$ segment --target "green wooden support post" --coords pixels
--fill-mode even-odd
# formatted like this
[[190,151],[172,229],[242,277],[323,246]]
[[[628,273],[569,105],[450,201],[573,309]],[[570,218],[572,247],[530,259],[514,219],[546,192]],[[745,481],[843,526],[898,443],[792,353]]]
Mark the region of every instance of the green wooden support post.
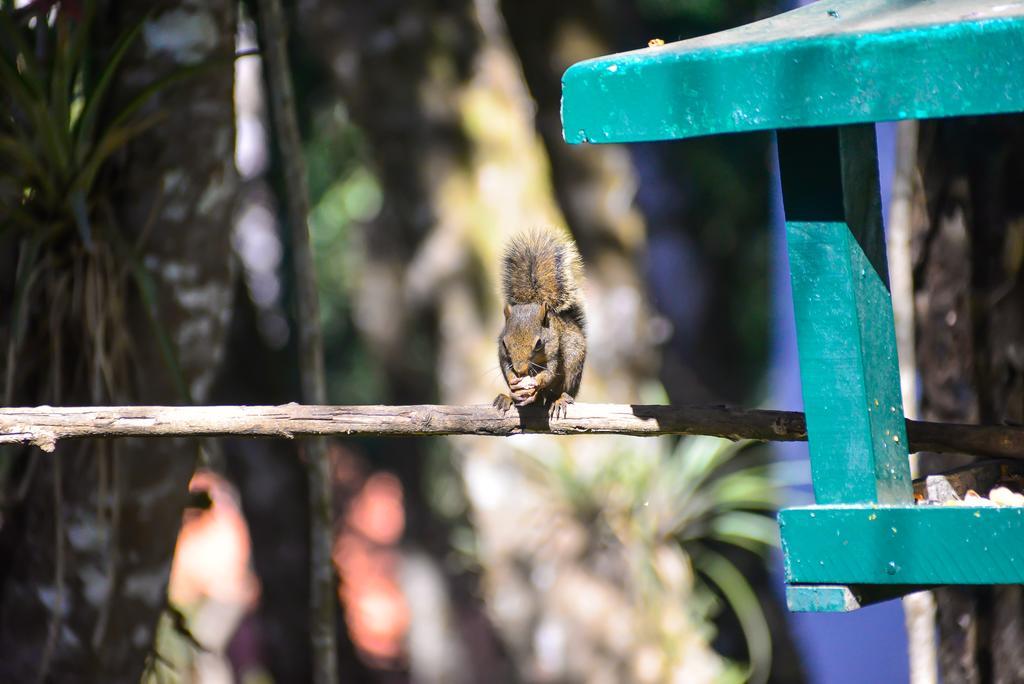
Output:
[[912,490],[881,215],[874,127],[868,123],[848,126],[782,130],[777,133],[802,383],[815,495],[818,504],[911,503]]

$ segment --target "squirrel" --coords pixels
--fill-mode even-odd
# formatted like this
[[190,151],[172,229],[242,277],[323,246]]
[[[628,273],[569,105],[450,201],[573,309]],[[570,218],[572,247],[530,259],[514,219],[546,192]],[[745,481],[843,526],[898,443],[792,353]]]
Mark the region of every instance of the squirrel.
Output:
[[502,257],[501,272],[504,294],[504,327],[498,339],[498,354],[500,367],[511,394],[498,394],[492,405],[504,413],[514,405],[521,407],[539,401],[548,406],[549,415],[554,418],[565,417],[568,405],[573,403],[580,386],[586,353],[585,318],[580,290],[583,273],[583,264],[575,244],[570,237],[549,229],[521,233],[508,242]]

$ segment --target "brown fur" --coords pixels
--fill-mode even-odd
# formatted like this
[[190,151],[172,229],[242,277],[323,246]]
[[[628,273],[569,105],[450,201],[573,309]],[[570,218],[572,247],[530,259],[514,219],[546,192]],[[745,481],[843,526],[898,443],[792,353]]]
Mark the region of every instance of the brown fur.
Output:
[[502,279],[506,303],[513,306],[520,304],[544,304],[551,310],[562,313],[572,307],[582,305],[579,289],[582,284],[582,261],[574,243],[569,237],[550,229],[537,229],[516,235],[507,245],[502,258]]
[[[564,416],[567,404],[572,403],[579,389],[586,353],[585,322],[581,297],[582,262],[572,240],[549,229],[517,235],[508,245],[503,255],[502,272],[505,297],[505,325],[498,341],[499,362],[511,395],[498,395],[493,404],[501,410],[508,410],[513,404],[523,406],[539,400],[548,407],[553,417]],[[520,387],[527,377],[536,387]]]

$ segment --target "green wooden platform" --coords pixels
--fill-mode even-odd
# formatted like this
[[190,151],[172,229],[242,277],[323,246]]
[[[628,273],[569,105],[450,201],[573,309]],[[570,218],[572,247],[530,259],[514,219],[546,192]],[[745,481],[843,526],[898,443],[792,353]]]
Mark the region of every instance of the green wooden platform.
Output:
[[784,509],[778,514],[785,555],[786,580],[794,584],[893,584],[916,585],[961,584],[1020,584],[1024,560],[1024,507],[979,507],[930,505],[904,506],[816,506]]
[[677,139],[718,133],[1023,111],[1024,100],[1024,6],[1016,3],[961,0],[925,0],[914,2],[887,0],[841,0],[817,3],[736,29],[689,40],[597,58],[573,65],[563,76],[563,124],[565,139],[571,143],[606,143]]
[[572,66],[563,77],[562,128],[567,143],[639,142],[758,130],[776,130],[813,483],[817,506],[782,510],[779,517],[786,562],[788,603],[792,610],[846,611],[933,585],[1024,583],[1024,519],[1024,510],[913,505],[880,204],[874,121],[1024,112],[1024,3],[998,3],[967,0],[840,0],[813,4],[766,20],[709,36],[588,60]]

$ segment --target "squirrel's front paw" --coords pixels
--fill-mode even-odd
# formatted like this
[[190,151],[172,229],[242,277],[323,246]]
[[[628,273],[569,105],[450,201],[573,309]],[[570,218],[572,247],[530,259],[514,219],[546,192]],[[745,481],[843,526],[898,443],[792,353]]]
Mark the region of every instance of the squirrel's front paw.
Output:
[[512,392],[512,397],[516,406],[522,407],[533,403],[538,399],[538,394],[534,388],[527,389],[521,389]]
[[492,403],[493,407],[504,413],[508,411],[513,406],[513,400],[509,395],[499,394]]
[[537,398],[537,386],[533,378],[528,376],[522,379],[513,386],[510,385],[511,397],[516,406],[525,406],[534,402]]
[[573,397],[567,393],[563,393],[560,397],[554,400],[549,407],[549,418],[565,418],[567,414],[567,407],[575,401]]

